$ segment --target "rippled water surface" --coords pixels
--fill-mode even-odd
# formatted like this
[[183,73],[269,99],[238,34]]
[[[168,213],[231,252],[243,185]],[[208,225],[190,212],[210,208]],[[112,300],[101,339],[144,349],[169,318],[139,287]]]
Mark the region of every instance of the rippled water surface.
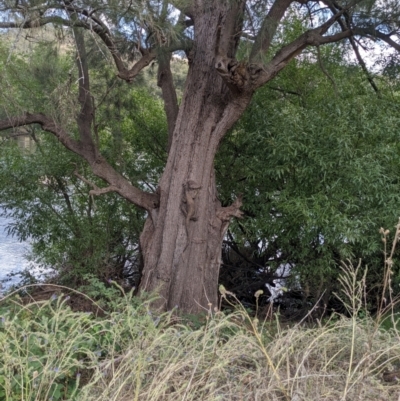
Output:
[[[28,267],[29,263],[23,256],[29,251],[29,243],[25,242],[19,242],[17,237],[7,236],[6,226],[12,222],[12,220],[4,217],[0,217],[0,280],[5,279],[8,273],[20,271]],[[17,276],[5,284],[6,287],[17,282],[19,278]]]

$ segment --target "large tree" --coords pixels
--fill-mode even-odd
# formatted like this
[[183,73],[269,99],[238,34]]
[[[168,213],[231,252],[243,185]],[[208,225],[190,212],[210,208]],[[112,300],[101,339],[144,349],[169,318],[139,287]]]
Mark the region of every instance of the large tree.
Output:
[[[148,215],[140,240],[143,263],[143,271],[140,289],[148,291],[157,291],[160,296],[159,306],[169,309],[177,305],[185,312],[198,312],[217,304],[217,286],[223,238],[232,217],[240,217],[241,196],[230,205],[223,207],[218,199],[214,170],[214,160],[219,144],[247,108],[256,90],[270,81],[296,57],[310,47],[317,47],[317,58],[323,70],[319,47],[326,44],[342,41],[349,43],[375,91],[380,91],[368,71],[360,51],[360,41],[379,41],[382,50],[386,45],[399,51],[400,11],[398,1],[348,0],[326,1],[304,0],[174,0],[144,1],[112,0],[107,2],[94,0],[69,1],[35,0],[3,0],[0,10],[2,18],[0,28],[37,29],[48,24],[64,27],[73,34],[79,75],[77,95],[79,107],[76,117],[76,132],[56,114],[48,114],[30,108],[23,113],[10,115],[0,121],[0,130],[13,129],[24,125],[39,124],[43,130],[55,135],[63,145],[87,161],[93,173],[107,184],[101,188],[93,184],[92,195],[116,192],[133,204],[146,210]],[[90,85],[90,71],[86,47],[88,33],[109,52],[119,78],[131,84],[146,66],[156,60],[158,67],[158,83],[162,91],[169,130],[168,159],[156,192],[147,192],[132,184],[118,169],[118,165],[112,166],[100,152],[95,106],[100,103]],[[170,67],[171,53],[185,51],[189,66],[184,92],[179,104]],[[88,180],[75,171],[82,180]]]

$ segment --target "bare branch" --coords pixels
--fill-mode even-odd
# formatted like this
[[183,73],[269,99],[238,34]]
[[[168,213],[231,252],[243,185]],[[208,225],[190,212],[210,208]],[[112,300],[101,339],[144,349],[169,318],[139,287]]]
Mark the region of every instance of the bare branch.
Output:
[[[359,52],[357,44],[354,37],[350,35],[349,40],[351,45],[358,61],[358,62],[365,74],[372,87],[377,94],[379,93],[379,90],[367,68],[367,67]],[[343,32],[347,30],[351,28],[351,17],[346,11],[344,14],[345,20],[344,22],[341,18],[338,21],[338,22]],[[324,0],[332,12],[336,13],[335,12],[342,9],[336,2],[329,0]]]
[[144,48],[137,43],[136,46],[142,56],[130,69],[126,68],[121,55],[106,25],[86,10],[82,10],[68,5],[63,8],[70,12],[90,18],[93,23],[86,22],[79,18],[75,18],[74,21],[68,20],[59,16],[42,17],[23,21],[22,23],[12,22],[0,22],[0,28],[15,28],[24,29],[37,28],[51,23],[71,27],[79,27],[96,33],[109,50],[112,56],[120,78],[129,82],[133,80],[143,68],[147,66],[155,59],[156,55],[151,49]]
[[396,42],[391,38],[392,34],[385,34],[377,30],[373,27],[364,28],[356,27],[352,29],[354,35],[357,35],[371,38],[375,38],[383,41],[390,45],[392,47],[399,52],[400,52],[400,44]]
[[94,189],[89,191],[89,195],[93,195],[97,196],[111,192],[118,192],[118,188],[113,186],[111,186],[107,187]]
[[111,192],[117,192],[118,188],[114,186],[109,186],[104,188],[100,188],[95,184],[87,179],[81,175],[78,171],[77,165],[75,163],[75,166],[74,175],[89,186],[93,188],[93,189],[89,191],[89,195],[99,195]]
[[120,78],[130,82],[134,79],[143,68],[150,64],[151,61],[155,59],[155,53],[148,49],[144,48],[137,43],[135,45],[142,55],[141,59],[133,65],[131,69],[127,69],[117,48],[109,30],[105,24],[99,19],[94,17],[92,13],[72,6],[72,2],[68,2],[66,5],[66,9],[70,12],[72,12],[76,15],[80,14],[91,18],[95,24],[88,24],[77,18],[74,19],[74,27],[78,23],[87,29],[92,30],[100,37],[109,50],[113,58],[118,71],[118,75]]
[[378,39],[384,41],[396,50],[400,52],[400,44],[396,42],[391,38],[397,31],[397,30],[391,32],[387,34],[383,33],[376,28],[380,23],[375,24],[377,25],[371,25],[366,27],[362,27],[352,26],[351,22],[351,18],[349,14],[338,4],[334,1],[330,0],[324,0],[324,3],[330,8],[332,12],[336,12],[336,10],[344,11],[344,15],[346,19],[347,27],[342,20],[338,20],[342,30],[348,29],[352,29],[353,36],[359,36],[366,37],[372,39]]
[[[119,173],[99,154],[94,154],[93,149],[87,147],[80,141],[75,140],[61,127],[52,118],[40,113],[35,114],[25,113],[25,114],[0,121],[0,131],[4,130],[32,124],[40,124],[43,130],[55,135],[64,146],[85,159],[89,164],[93,173],[100,178],[109,184],[112,189],[130,202],[140,207],[149,211],[158,207],[159,197],[157,194],[151,194],[143,191],[135,187],[125,178]],[[100,189],[99,194],[105,191]]]
[[61,24],[69,27],[71,23],[67,20],[61,17],[57,16],[50,16],[48,17],[43,17],[35,19],[31,19],[22,21],[21,23],[8,21],[0,21],[0,29],[16,28],[21,29],[28,29],[41,27],[45,25],[53,23],[54,24]]
[[261,28],[256,37],[255,42],[252,48],[250,56],[250,61],[254,61],[254,60],[260,53],[265,54],[268,50],[281,20],[284,14],[290,5],[294,0],[276,0],[272,6],[269,12],[265,18],[262,24]]
[[152,50],[142,49],[141,51],[142,57],[135,63],[131,69],[126,69],[120,57],[117,57],[116,53],[112,53],[114,59],[117,66],[119,72],[118,77],[128,82],[132,82],[135,77],[147,66],[156,58],[156,54]]
[[368,70],[366,65],[359,51],[354,37],[350,37],[349,40],[355,54],[358,62],[365,74],[371,86],[376,93],[379,94],[379,90],[374,81],[369,71]]
[[78,172],[78,168],[76,163],[72,163],[75,165],[75,169],[73,173],[74,175],[89,186],[93,188],[94,189],[98,189],[98,186],[93,183],[92,182],[88,180],[84,177]]
[[96,10],[94,10],[90,12],[84,9],[82,9],[72,4],[72,1],[63,0],[65,5],[64,7],[67,11],[82,15],[87,18],[91,19],[94,22],[100,27],[111,37],[111,33],[106,24],[103,23],[100,18],[98,18],[94,15],[95,11]]
[[75,140],[61,127],[52,119],[45,115],[40,113],[35,114],[25,113],[24,115],[8,118],[9,119],[0,120],[0,131],[32,124],[38,124],[42,126],[42,129],[55,135],[58,139],[65,147],[74,152],[80,154],[80,147],[79,142]]

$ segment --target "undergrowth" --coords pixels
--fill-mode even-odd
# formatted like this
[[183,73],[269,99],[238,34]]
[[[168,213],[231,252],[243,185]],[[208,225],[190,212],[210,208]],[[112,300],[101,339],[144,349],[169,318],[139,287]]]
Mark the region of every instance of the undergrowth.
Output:
[[[179,317],[178,310],[158,314],[150,307],[155,298],[137,299],[129,293],[113,303],[112,308],[99,317],[91,313],[74,312],[66,305],[68,296],[58,295],[47,301],[34,302],[24,305],[17,295],[9,295],[0,302],[0,401],[32,400],[132,401],[191,400],[195,401],[240,400],[328,401],[349,400],[398,401],[400,392],[400,334],[394,310],[395,302],[391,297],[392,252],[385,255],[385,279],[379,313],[373,317],[365,312],[365,280],[366,268],[359,263],[355,266],[349,261],[343,264],[340,280],[343,291],[337,295],[346,307],[350,317],[334,315],[325,321],[318,321],[313,325],[299,323],[288,327],[281,326],[279,319],[260,321],[250,316],[230,292],[220,287],[221,297],[234,304],[234,312],[226,314],[216,309],[210,309],[202,321],[190,322]],[[382,231],[383,239],[387,239],[388,231]],[[399,225],[394,236],[399,237]]]

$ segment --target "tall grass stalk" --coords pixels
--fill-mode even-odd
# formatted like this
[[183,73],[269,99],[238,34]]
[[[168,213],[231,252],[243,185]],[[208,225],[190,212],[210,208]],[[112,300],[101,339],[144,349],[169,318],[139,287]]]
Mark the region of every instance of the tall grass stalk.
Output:
[[391,278],[393,274],[394,256],[397,244],[400,238],[400,217],[399,221],[395,228],[395,233],[392,242],[391,248],[389,254],[387,247],[390,231],[383,228],[382,227],[379,231],[382,236],[382,240],[384,248],[384,270],[383,285],[379,308],[377,315],[377,323],[379,324],[381,321],[383,316],[389,311],[391,312],[390,314],[393,326],[396,324],[395,319],[394,308],[398,301],[393,299],[393,291],[391,283]]

